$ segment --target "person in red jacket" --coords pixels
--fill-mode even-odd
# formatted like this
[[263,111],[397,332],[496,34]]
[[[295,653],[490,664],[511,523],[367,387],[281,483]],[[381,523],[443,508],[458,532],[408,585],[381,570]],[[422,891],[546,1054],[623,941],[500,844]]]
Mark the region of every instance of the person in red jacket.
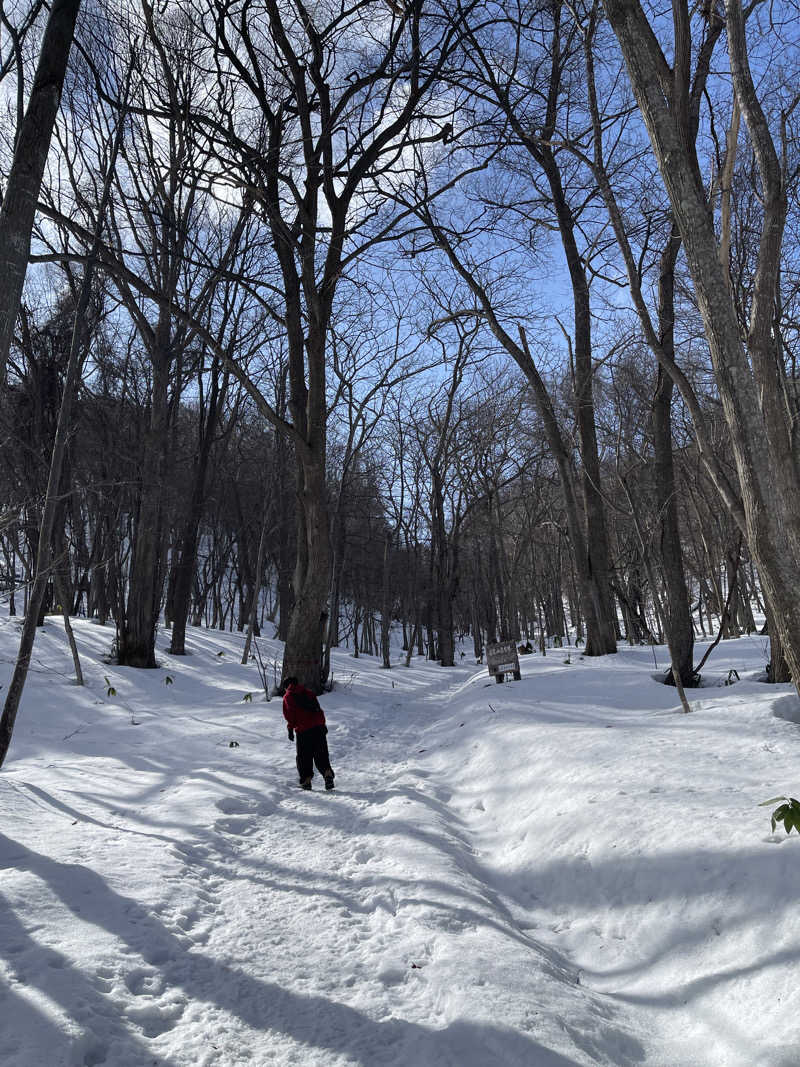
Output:
[[314,693],[300,684],[297,678],[292,676],[284,679],[283,714],[287,723],[289,740],[293,742],[296,734],[296,759],[300,787],[311,790],[314,764],[324,779],[326,790],[334,789],[334,772],[331,768],[326,736],[327,732],[324,713]]

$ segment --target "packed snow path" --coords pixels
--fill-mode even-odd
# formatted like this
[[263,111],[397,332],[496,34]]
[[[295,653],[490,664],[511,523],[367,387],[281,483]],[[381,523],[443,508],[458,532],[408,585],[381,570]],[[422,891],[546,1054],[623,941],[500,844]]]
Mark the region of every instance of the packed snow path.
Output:
[[324,699],[337,791],[299,791],[278,701],[263,702],[254,668],[236,663],[240,638],[195,631],[190,658],[164,658],[161,672],[124,671],[98,661],[109,633],[87,625],[80,628],[89,684],[85,692],[67,685],[62,635],[51,622],[36,647],[40,663],[27,692],[12,756],[0,778],[0,942],[4,964],[0,994],[0,1063],[5,1067],[268,1065],[459,1067],[647,1064],[651,1067],[796,1067],[800,1060],[796,1025],[779,1004],[791,1003],[800,939],[786,887],[797,883],[798,842],[768,834],[768,816],[753,805],[788,786],[796,769],[797,726],[771,715],[797,698],[753,683],[694,694],[695,716],[676,716],[674,693],[653,684],[640,649],[603,662],[563,662],[565,653],[525,659],[523,682],[498,687],[475,665],[447,671],[423,662],[382,672],[373,660],[337,657],[338,688]]

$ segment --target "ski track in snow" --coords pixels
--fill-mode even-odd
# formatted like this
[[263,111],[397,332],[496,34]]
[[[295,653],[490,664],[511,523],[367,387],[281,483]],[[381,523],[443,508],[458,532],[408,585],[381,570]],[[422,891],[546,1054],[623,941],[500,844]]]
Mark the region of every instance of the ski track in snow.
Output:
[[[689,909],[666,928],[672,901],[661,901],[657,831],[618,838],[625,856],[610,857],[614,835],[573,834],[566,854],[560,851],[567,823],[637,789],[636,803],[669,804],[682,741],[674,736],[673,694],[661,688],[639,714],[643,674],[632,672],[612,694],[566,698],[563,683],[576,677],[554,659],[526,663],[537,685],[535,722],[511,715],[523,688],[495,686],[472,665],[446,673],[432,664],[385,672],[340,654],[336,667],[354,676],[325,699],[337,790],[298,791],[279,703],[242,705],[243,677],[257,690],[253,668],[237,666],[237,636],[193,633],[194,657],[168,660],[175,687],[164,688],[162,672],[126,672],[97,662],[104,632],[80,625],[90,689],[69,693],[72,728],[41,726],[30,705],[54,699],[48,673],[32,677],[20,717],[17,758],[0,777],[0,802],[15,818],[0,835],[0,1019],[0,1063],[5,1067],[180,1067],[184,1065],[378,1067],[564,1067],[599,1063],[624,1067],[793,1067],[800,1063],[800,1047],[778,1033],[769,1047],[720,1027],[701,960],[670,995],[677,958],[701,954],[743,917]],[[719,894],[720,867],[711,855],[703,871],[690,857],[668,875],[678,880],[674,908],[706,879],[709,893]],[[790,750],[788,724],[772,720],[768,755]],[[36,643],[43,662],[63,651],[63,640],[51,631]],[[748,969],[732,940],[715,966]],[[793,855],[775,855],[777,880],[790,873]],[[647,775],[630,774],[629,762],[648,761]],[[786,964],[797,960],[797,938],[785,948]],[[699,1007],[685,1008],[693,980]],[[535,754],[538,795],[528,780]],[[681,804],[692,804],[691,787],[681,789]],[[746,1003],[747,987],[737,983],[736,997]],[[223,648],[227,662],[207,661]],[[118,693],[105,695],[108,674]]]

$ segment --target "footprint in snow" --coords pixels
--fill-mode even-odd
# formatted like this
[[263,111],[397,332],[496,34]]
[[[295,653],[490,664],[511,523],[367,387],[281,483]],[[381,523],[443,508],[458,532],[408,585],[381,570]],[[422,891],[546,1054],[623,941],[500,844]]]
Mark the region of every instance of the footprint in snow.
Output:
[[174,922],[179,931],[188,937],[196,944],[204,944],[208,941],[210,934],[209,927],[198,927],[199,922],[213,913],[216,909],[206,904],[201,904],[188,907],[179,913]]
[[200,888],[197,892],[198,899],[205,903],[214,907],[219,906],[221,899],[220,893],[216,892],[210,892]]
[[130,992],[135,996],[157,997],[163,993],[165,986],[164,979],[161,973],[157,971],[147,971],[140,969],[129,972],[124,978],[125,984]]
[[256,806],[253,802],[234,797],[226,797],[220,799],[215,802],[215,807],[224,814],[234,815],[235,814],[247,814],[253,812]]
[[117,975],[113,968],[106,966],[99,966],[95,972],[94,979],[94,984],[100,988],[103,992],[108,993],[113,989]]
[[173,958],[173,954],[171,950],[165,946],[158,945],[146,946],[141,954],[144,959],[149,965],[157,967],[166,963]]
[[217,820],[214,824],[214,831],[231,835],[242,836],[246,836],[253,833],[256,827],[254,820],[248,817],[233,817]]
[[107,1062],[108,1048],[104,1045],[93,1040],[89,1047],[84,1053],[82,1063],[84,1067],[97,1067]]
[[168,851],[174,858],[189,867],[205,864],[209,857],[210,851],[207,846],[177,842],[169,847]]
[[380,910],[388,912],[393,915],[397,915],[397,899],[393,889],[387,889],[374,895],[368,903],[367,906],[371,905],[371,909],[374,913]]
[[164,1007],[151,1006],[130,1008],[126,1012],[127,1017],[140,1029],[147,1038],[153,1039],[175,1028],[183,1014],[184,1008],[183,1003],[177,1003]]

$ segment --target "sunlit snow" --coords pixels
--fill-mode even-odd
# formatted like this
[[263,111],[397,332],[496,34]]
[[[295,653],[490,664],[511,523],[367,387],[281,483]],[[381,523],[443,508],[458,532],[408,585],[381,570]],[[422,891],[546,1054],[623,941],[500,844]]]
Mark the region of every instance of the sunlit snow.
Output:
[[[522,657],[522,681],[496,686],[469,654],[452,670],[416,659],[385,672],[373,658],[334,654],[335,691],[323,697],[337,788],[329,795],[316,777],[312,794],[299,791],[279,700],[264,702],[255,665],[239,665],[243,635],[191,630],[185,659],[158,651],[164,670],[136,671],[105,664],[113,630],[76,621],[88,687],[75,687],[61,625],[51,618],[39,637],[12,748],[0,778],[0,1063],[5,1067],[257,1065],[531,1067],[601,1064],[666,1067],[797,1067],[800,1055],[795,992],[800,939],[796,897],[800,838],[771,832],[765,798],[800,790],[800,705],[791,687],[762,685],[764,638],[723,642],[707,665],[707,687],[689,693],[694,713],[682,716],[674,691],[655,683],[652,649],[623,647],[617,656],[585,661],[578,648]],[[1,681],[7,682],[18,638],[17,623],[7,619],[0,629]],[[264,639],[262,653],[280,656],[279,644]],[[743,681],[719,687],[733,666]]]

